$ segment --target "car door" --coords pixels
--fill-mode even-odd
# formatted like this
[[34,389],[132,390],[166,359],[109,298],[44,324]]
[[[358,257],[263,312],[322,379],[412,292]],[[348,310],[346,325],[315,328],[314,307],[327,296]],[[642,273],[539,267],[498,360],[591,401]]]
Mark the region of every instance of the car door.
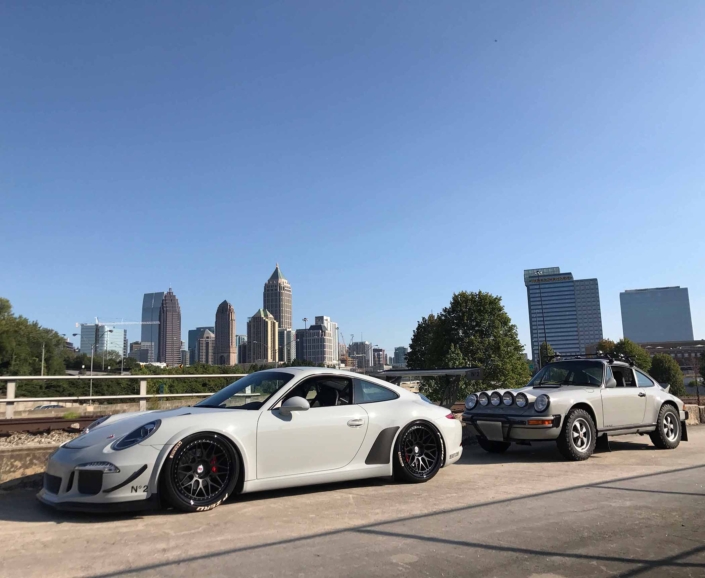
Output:
[[644,391],[637,387],[634,371],[630,367],[622,366],[612,366],[611,370],[617,382],[617,387],[602,389],[602,397],[604,428],[612,428],[634,426],[643,424],[646,407],[646,397]]
[[[313,473],[343,468],[352,461],[364,440],[368,425],[368,415],[362,407],[352,403],[352,380],[346,377],[334,376],[315,376],[295,386],[281,401],[291,396],[303,393],[311,404],[310,409],[283,415],[278,408],[281,402],[275,404],[275,409],[263,412],[258,421],[257,434],[257,479]],[[329,398],[322,404],[317,401],[323,392],[330,393],[330,389],[336,389],[339,393],[333,402]]]

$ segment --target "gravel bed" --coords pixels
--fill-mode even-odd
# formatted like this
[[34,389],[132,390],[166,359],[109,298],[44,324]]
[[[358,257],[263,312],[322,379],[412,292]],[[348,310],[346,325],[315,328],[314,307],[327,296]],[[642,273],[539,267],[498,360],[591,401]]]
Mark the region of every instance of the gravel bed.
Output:
[[8,436],[0,437],[0,448],[5,448],[22,446],[27,445],[57,445],[73,439],[79,435],[79,433],[70,433],[58,430],[47,433],[34,434],[26,433],[14,433]]

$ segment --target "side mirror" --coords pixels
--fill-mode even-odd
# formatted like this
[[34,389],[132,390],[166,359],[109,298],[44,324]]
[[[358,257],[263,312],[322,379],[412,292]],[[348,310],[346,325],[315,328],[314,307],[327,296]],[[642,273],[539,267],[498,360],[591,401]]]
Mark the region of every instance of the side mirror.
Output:
[[293,412],[300,411],[306,411],[310,409],[310,405],[308,401],[302,397],[296,396],[285,400],[280,407],[280,413],[283,415],[289,415]]
[[610,378],[606,381],[605,386],[607,388],[613,388],[617,387],[617,383],[615,378],[613,377],[611,378]]

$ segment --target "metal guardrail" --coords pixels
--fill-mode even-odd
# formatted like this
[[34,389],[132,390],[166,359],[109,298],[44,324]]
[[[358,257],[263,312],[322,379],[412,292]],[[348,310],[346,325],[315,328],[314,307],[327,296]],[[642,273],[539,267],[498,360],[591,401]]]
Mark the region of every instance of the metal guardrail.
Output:
[[[147,399],[154,398],[177,397],[189,397],[208,396],[208,393],[152,394],[147,394],[147,381],[157,379],[193,379],[216,378],[240,378],[249,374],[178,374],[176,375],[112,375],[52,376],[0,376],[0,381],[7,382],[7,393],[4,399],[0,398],[0,404],[5,404],[5,419],[11,419],[14,415],[14,404],[20,402],[88,401],[96,401],[114,399],[125,399],[140,400],[140,411],[146,411]],[[101,380],[99,379],[122,380],[139,380],[140,394],[97,396],[75,396],[32,398],[16,398],[16,387],[18,381],[78,380]]]

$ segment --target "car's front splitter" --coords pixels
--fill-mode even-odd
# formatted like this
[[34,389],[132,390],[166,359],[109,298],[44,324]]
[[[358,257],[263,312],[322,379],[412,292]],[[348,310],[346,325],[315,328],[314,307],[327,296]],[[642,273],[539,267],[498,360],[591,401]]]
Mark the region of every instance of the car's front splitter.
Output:
[[36,495],[37,500],[43,505],[59,511],[91,513],[127,513],[156,510],[160,509],[161,503],[158,494],[153,494],[148,499],[116,502],[91,502],[69,501],[58,501],[49,499],[46,492],[43,490]]

